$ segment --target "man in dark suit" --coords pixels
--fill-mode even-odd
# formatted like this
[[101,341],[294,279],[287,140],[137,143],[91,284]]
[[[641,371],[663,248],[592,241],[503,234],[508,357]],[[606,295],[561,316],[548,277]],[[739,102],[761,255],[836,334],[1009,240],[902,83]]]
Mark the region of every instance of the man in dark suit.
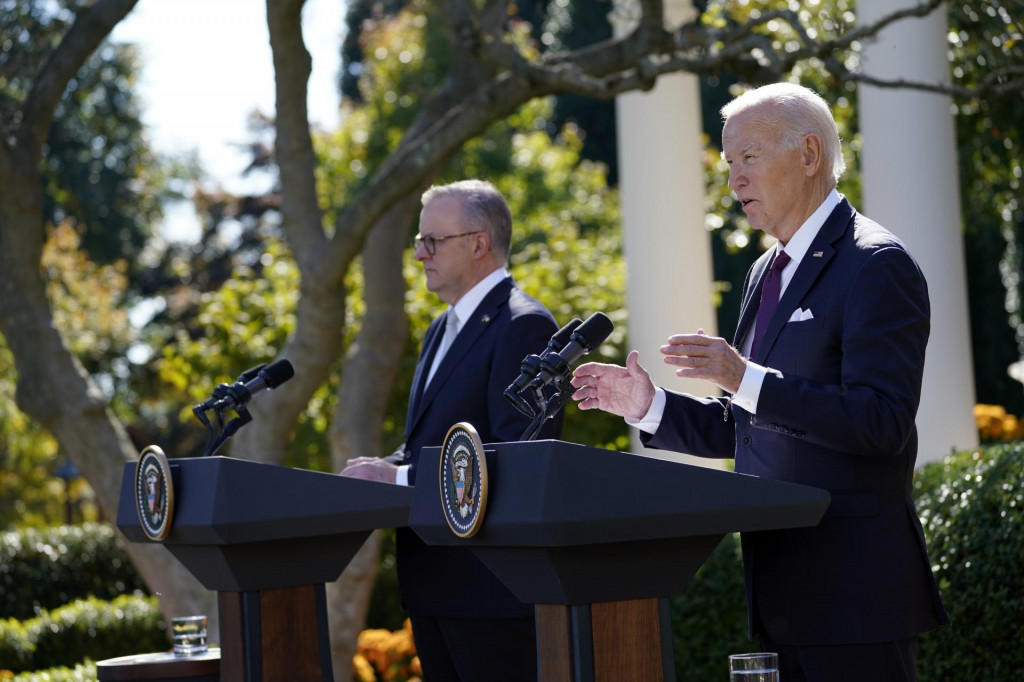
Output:
[[[424,192],[415,255],[424,267],[428,288],[450,307],[432,322],[425,336],[413,380],[403,446],[389,458],[361,457],[350,460],[342,475],[401,484],[415,485],[421,447],[441,445],[450,427],[459,422],[472,423],[484,443],[519,440],[531,421],[505,401],[502,393],[518,376],[524,357],[541,351],[557,328],[553,317],[542,305],[518,289],[506,270],[512,229],[512,216],[502,195],[490,184],[475,179],[431,188]],[[504,680],[515,682],[537,678],[533,607],[519,602],[468,549],[427,547],[408,527],[397,531],[397,568],[404,607],[410,610],[415,642],[426,682]],[[561,428],[561,416],[546,423],[539,437],[556,439]]]
[[910,494],[917,448],[915,417],[919,402],[930,315],[926,281],[910,253],[894,235],[860,214],[834,188],[844,168],[838,133],[828,105],[811,90],[791,84],[776,84],[749,91],[724,107],[723,155],[730,167],[730,185],[753,227],[779,240],[751,267],[743,287],[741,314],[733,345],[702,333],[673,335],[660,350],[679,376],[707,379],[729,394],[726,398],[700,398],[656,388],[633,350],[624,367],[591,363],[577,368],[573,381],[581,409],[605,409],[638,426],[645,445],[708,457],[734,457],[737,472],[825,488],[833,499],[818,527],[745,534],[742,540],[751,635],[759,635],[764,649],[779,652],[781,680],[820,682],[914,680],[918,634],[948,621],[930,570],[922,529]]

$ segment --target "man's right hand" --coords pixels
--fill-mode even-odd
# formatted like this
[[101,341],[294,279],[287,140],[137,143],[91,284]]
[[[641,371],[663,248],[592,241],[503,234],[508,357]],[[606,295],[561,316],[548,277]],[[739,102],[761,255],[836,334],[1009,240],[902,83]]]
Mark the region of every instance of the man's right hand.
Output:
[[398,466],[383,459],[375,457],[357,457],[347,461],[346,466],[340,473],[342,476],[394,484],[397,476]]
[[585,363],[577,368],[570,383],[577,389],[571,398],[578,401],[580,410],[599,409],[620,416],[641,420],[650,409],[655,393],[655,386],[648,373],[638,362],[638,351],[632,350],[627,358],[625,367],[601,363]]

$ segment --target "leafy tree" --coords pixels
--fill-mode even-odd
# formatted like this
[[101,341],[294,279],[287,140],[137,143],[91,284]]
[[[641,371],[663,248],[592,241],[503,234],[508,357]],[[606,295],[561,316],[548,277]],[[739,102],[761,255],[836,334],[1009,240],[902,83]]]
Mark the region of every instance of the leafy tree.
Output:
[[[820,59],[840,82],[860,78],[840,56],[878,27],[856,28],[838,24],[813,34],[805,30],[798,11],[751,13],[749,21],[731,21],[732,4],[710,4],[699,20],[677,28],[664,26],[661,2],[640,1],[635,28],[618,38],[560,52],[522,39],[503,2],[451,0],[434,5],[446,40],[425,54],[448,67],[425,86],[409,125],[396,134],[378,139],[388,154],[365,165],[365,175],[330,212],[320,203],[318,158],[306,111],[306,86],[311,66],[301,33],[302,0],[267,0],[267,16],[277,92],[273,153],[280,179],[280,227],[299,274],[293,331],[279,351],[296,365],[296,378],[250,406],[256,421],[238,435],[233,449],[257,461],[282,462],[298,420],[341,362],[342,368],[329,428],[332,460],[335,464],[354,452],[381,451],[381,420],[407,339],[403,308],[405,290],[400,257],[422,188],[439,177],[461,148],[531,100],[562,92],[604,98],[651,85],[664,73],[733,74],[751,83],[780,79],[801,63]],[[43,243],[44,187],[38,171],[63,93],[119,20],[134,6],[136,0],[66,0],[66,5],[40,1],[39,6],[68,20],[44,42],[40,60],[19,64],[15,94],[5,99],[0,164],[0,327],[18,371],[17,405],[46,429],[92,483],[100,509],[110,518],[116,505],[123,461],[135,457],[135,448],[96,380],[88,374],[56,325],[39,268]],[[149,547],[131,546],[132,558],[166,610],[215,612],[206,596],[177,565]],[[366,305],[354,343],[346,347],[346,331],[353,317],[346,304],[353,262],[362,254]],[[1016,73],[1006,73],[984,83],[985,92],[994,95],[1019,90]],[[900,16],[924,15],[942,3],[933,0]],[[779,52],[772,48],[772,35],[792,33]],[[393,93],[399,105],[404,93]]]

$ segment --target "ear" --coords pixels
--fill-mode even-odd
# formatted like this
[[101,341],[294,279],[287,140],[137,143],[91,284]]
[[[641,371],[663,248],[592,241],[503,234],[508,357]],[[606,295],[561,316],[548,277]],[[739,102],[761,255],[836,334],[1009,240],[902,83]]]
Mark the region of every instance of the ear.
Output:
[[812,133],[804,136],[801,148],[801,157],[803,164],[805,175],[809,177],[816,177],[822,169],[824,163],[823,146],[819,137]]
[[473,242],[473,257],[476,259],[480,259],[485,257],[491,252],[491,236],[485,229],[471,236]]

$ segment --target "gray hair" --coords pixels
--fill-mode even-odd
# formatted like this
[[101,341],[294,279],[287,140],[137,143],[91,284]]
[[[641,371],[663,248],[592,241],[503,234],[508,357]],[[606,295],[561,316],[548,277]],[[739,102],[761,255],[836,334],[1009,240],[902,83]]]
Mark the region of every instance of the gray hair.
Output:
[[776,113],[775,123],[781,132],[780,144],[789,149],[798,149],[804,136],[814,134],[822,141],[824,157],[831,166],[831,174],[834,186],[845,171],[846,166],[841,147],[841,141],[831,109],[821,96],[808,88],[795,84],[782,82],[763,86],[749,90],[722,107],[721,114],[725,121],[734,115],[764,104],[770,105]]
[[476,179],[470,179],[443,185],[434,185],[427,189],[421,197],[421,203],[424,207],[431,201],[440,197],[453,197],[461,203],[466,224],[470,229],[485,231],[490,235],[492,249],[507,262],[509,253],[512,229],[512,216],[506,200],[492,183]]

